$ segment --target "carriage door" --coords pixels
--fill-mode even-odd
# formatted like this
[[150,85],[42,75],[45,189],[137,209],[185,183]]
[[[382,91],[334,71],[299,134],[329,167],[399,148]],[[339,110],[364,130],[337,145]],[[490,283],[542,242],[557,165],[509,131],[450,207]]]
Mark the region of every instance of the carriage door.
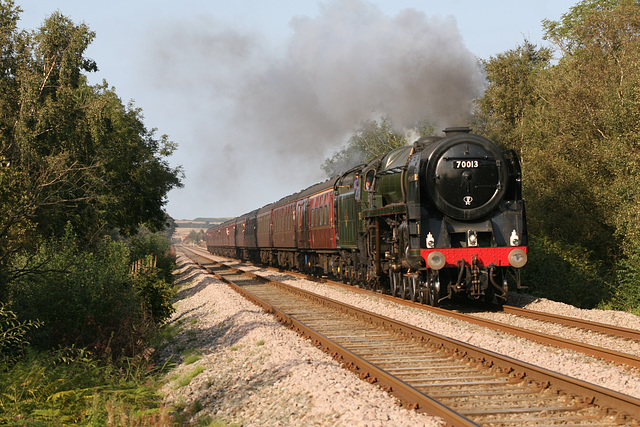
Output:
[[303,249],[307,249],[310,247],[309,242],[309,234],[308,211],[308,199],[304,199],[298,201],[296,205],[296,230],[297,236],[298,248]]

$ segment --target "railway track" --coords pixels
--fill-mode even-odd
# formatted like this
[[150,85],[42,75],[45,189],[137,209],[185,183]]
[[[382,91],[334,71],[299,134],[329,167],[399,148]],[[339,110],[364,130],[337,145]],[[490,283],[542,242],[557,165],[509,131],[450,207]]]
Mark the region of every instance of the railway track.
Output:
[[503,312],[509,314],[530,318],[543,321],[557,323],[566,326],[589,330],[617,337],[640,341],[640,331],[632,329],[620,327],[612,325],[594,322],[566,316],[561,316],[550,313],[535,311],[512,306],[503,306]]
[[364,380],[377,384],[398,397],[409,407],[443,417],[451,425],[544,425],[580,423],[580,425],[618,425],[622,423],[636,423],[640,416],[640,400],[578,381],[507,358],[368,312],[364,311],[282,284],[271,282],[192,255],[195,260],[222,279],[234,285],[235,289],[273,314],[282,322],[297,330],[340,361]]
[[[522,328],[498,321],[487,319],[469,314],[438,309],[438,313],[481,326],[500,331],[548,345],[575,351],[607,361],[635,368],[640,368],[640,357],[633,354],[629,354],[606,348],[556,336],[536,331],[529,328]],[[506,312],[547,322],[559,324],[563,326],[579,327],[585,330],[589,330],[617,337],[628,339],[627,334],[635,334],[636,340],[640,340],[639,333],[629,329],[624,329],[624,336],[618,335],[617,332],[623,329],[611,325],[597,324],[597,328],[591,328],[589,322],[573,322],[574,319],[541,312],[536,312],[529,310],[519,309],[515,307],[506,307]]]
[[[466,313],[435,307],[364,289],[325,279],[319,279],[323,282],[346,289],[352,292],[367,294],[374,294],[378,297],[403,305],[429,311],[444,316],[453,318],[490,329],[500,331],[547,345],[579,352],[606,361],[640,369],[640,357],[635,354],[631,354],[604,347],[564,338],[530,329],[511,325],[505,322],[492,320],[480,317],[471,313]],[[616,337],[640,342],[640,331],[606,324],[592,322],[574,318],[509,306],[503,306],[503,313],[530,318],[567,327],[578,328]],[[308,278],[305,274],[287,271],[287,274]],[[209,252],[201,251],[200,255],[209,256]],[[320,280],[317,278],[309,278],[313,280]]]

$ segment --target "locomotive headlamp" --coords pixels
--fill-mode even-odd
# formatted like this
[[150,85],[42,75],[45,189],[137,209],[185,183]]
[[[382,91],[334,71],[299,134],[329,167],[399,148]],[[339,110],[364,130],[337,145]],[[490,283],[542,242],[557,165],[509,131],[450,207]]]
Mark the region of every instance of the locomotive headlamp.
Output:
[[431,232],[429,232],[426,238],[426,247],[429,248],[435,248],[435,240]]
[[478,240],[476,231],[472,230],[468,230],[466,234],[467,234],[467,247],[477,247],[478,245]]
[[519,248],[515,248],[510,252],[508,257],[510,265],[516,268],[520,268],[524,266],[527,262],[527,255],[525,251]]
[[442,253],[438,251],[434,251],[429,254],[427,258],[428,267],[434,270],[438,270],[442,269],[445,265],[446,263],[446,259],[443,253]]
[[514,229],[511,234],[510,239],[510,245],[513,246],[518,246],[520,242],[519,236],[518,235],[515,229]]

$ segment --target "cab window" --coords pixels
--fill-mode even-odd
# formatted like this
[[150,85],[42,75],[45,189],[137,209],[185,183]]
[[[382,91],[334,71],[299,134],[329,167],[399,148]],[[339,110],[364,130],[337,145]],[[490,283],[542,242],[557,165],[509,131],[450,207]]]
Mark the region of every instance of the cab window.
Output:
[[365,190],[370,191],[372,190],[374,177],[375,175],[375,171],[373,170],[371,170],[366,173],[365,182]]

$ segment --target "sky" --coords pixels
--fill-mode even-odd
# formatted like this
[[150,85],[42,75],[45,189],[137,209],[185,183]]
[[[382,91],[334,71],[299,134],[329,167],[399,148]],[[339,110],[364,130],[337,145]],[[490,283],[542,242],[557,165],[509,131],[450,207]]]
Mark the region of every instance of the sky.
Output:
[[19,26],[30,31],[36,29],[56,10],[77,23],[86,23],[97,36],[84,54],[97,62],[99,71],[88,76],[91,85],[106,81],[124,102],[142,110],[146,129],[157,129],[156,136],[166,134],[179,148],[168,160],[171,167],[183,166],[185,187],[169,192],[166,210],[174,220],[238,216],[327,179],[321,169],[322,162],[342,147],[359,124],[366,120],[388,117],[396,130],[410,134],[413,124],[427,117],[439,128],[465,125],[473,100],[481,96],[486,84],[476,60],[492,58],[522,44],[525,39],[544,47],[542,19],[559,20],[578,0],[319,0],[169,0],[14,0],[23,9]]

